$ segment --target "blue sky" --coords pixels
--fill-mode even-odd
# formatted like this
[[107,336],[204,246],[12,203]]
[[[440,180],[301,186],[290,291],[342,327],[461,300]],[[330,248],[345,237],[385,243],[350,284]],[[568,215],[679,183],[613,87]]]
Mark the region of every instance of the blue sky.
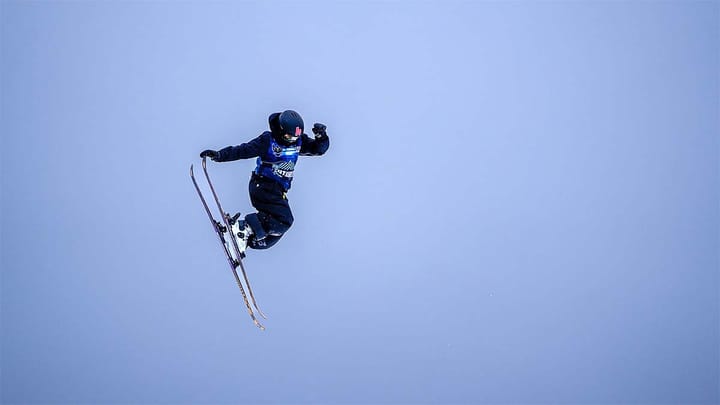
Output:
[[[302,1],[118,2],[5,0],[0,3],[2,176],[1,398],[3,403],[276,403],[280,404],[491,403],[720,403],[719,261],[720,6],[712,1],[639,2]],[[266,129],[268,114],[290,108],[299,111],[307,122],[327,123],[332,146],[324,157],[301,159],[289,197],[296,222],[279,244],[267,251],[249,253],[246,264],[259,303],[268,316],[264,333],[253,326],[187,174],[201,150],[246,142]],[[209,168],[227,210],[250,211],[247,184],[253,161],[212,164]]]

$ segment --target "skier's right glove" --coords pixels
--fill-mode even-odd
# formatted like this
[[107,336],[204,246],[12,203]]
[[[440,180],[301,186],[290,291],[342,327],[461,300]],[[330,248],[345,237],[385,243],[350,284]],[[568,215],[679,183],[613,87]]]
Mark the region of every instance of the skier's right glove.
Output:
[[217,158],[219,158],[219,154],[217,151],[208,149],[209,150],[204,150],[200,155],[201,158],[205,158],[208,157],[214,161],[216,161]]

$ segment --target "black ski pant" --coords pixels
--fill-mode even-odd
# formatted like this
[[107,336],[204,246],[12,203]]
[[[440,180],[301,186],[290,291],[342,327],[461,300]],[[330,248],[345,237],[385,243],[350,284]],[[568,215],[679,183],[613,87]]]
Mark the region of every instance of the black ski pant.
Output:
[[254,235],[249,239],[248,247],[255,249],[267,249],[277,243],[282,236],[291,226],[294,220],[286,195],[286,191],[282,185],[271,179],[253,174],[249,184],[249,193],[252,205],[258,210],[257,214],[250,214],[245,218],[253,229]]

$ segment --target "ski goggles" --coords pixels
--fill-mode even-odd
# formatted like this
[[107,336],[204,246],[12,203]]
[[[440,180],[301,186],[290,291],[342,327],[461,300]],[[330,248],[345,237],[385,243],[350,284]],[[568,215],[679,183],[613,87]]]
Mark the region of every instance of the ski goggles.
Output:
[[302,133],[302,129],[300,127],[296,127],[295,130],[295,134],[285,133],[282,135],[284,140],[289,142],[293,142],[297,141]]

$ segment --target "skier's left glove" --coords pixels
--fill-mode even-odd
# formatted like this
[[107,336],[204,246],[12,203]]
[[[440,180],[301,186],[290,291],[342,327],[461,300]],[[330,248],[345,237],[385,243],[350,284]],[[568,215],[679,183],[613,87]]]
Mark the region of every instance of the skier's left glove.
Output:
[[207,149],[209,150],[204,150],[200,155],[201,158],[204,158],[208,157],[214,161],[216,161],[217,158],[219,158],[219,154],[217,151]]
[[326,125],[319,123],[315,123],[312,129],[312,131],[315,135],[316,139],[323,136],[327,136],[326,129],[327,129]]

